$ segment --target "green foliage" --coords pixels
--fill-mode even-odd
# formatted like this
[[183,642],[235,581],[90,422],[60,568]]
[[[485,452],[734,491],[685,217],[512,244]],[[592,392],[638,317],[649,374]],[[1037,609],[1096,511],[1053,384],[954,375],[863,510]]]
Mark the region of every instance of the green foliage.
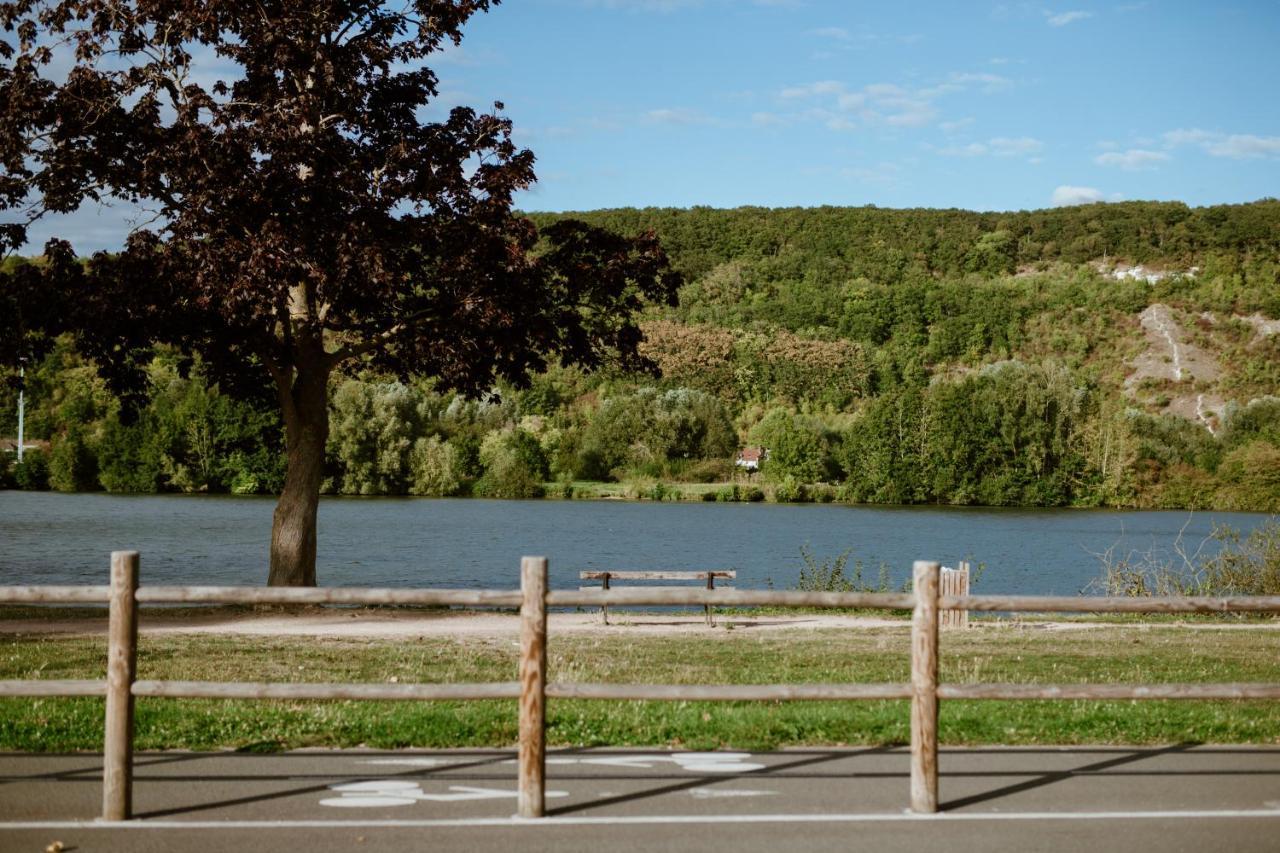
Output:
[[1259,525],[1246,537],[1229,525],[1216,525],[1208,540],[1191,552],[1180,539],[1174,545],[1172,554],[1151,550],[1118,556],[1111,549],[1101,555],[1101,574],[1090,587],[1106,595],[1130,597],[1163,596],[1280,596],[1280,519],[1273,517]]
[[825,437],[820,431],[820,426],[807,419],[799,417],[782,408],[774,408],[767,413],[751,432],[751,441],[768,449],[769,457],[761,469],[772,479],[797,481],[801,483],[811,483],[826,479],[830,454]]
[[461,489],[464,478],[460,455],[454,446],[446,442],[442,442],[438,436],[417,439],[413,444],[410,461],[410,494],[437,497],[457,494]]
[[[535,494],[546,481],[616,480],[646,498],[673,482],[728,483],[734,479],[733,454],[745,444],[769,448],[761,479],[773,500],[844,500],[889,503],[1191,507],[1255,510],[1280,507],[1280,336],[1261,336],[1243,314],[1278,315],[1280,202],[1195,209],[1176,204],[1132,203],[1001,214],[857,209],[599,211],[584,215],[594,223],[630,233],[655,228],[687,277],[680,306],[649,309],[641,352],[662,369],[658,379],[611,369],[597,375],[553,365],[521,389],[502,383],[475,400],[369,373],[332,384],[327,473],[330,490],[356,494],[467,494]],[[66,337],[28,370],[28,432],[63,453],[54,485],[68,488],[96,454],[100,484],[113,491],[279,489],[280,420],[258,407],[232,403],[204,378],[198,363],[187,370],[162,350],[152,360],[147,402],[129,423]],[[1171,305],[1199,342],[1222,353],[1224,376],[1211,392],[1230,398],[1217,434],[1151,404],[1194,391],[1171,383],[1125,388],[1142,334],[1136,315],[1155,300]],[[1106,275],[1112,263],[1201,272],[1151,283]],[[745,500],[763,490],[729,484],[698,493],[706,500]],[[523,457],[511,443],[515,430],[529,435],[540,450]],[[0,404],[16,405],[12,385],[0,389]]]
[[53,443],[48,466],[48,475],[49,485],[55,490],[65,492],[92,491],[98,487],[98,463],[96,454],[86,439],[80,427],[74,426],[68,432]]
[[36,450],[25,450],[21,463],[15,463],[12,476],[17,487],[22,490],[35,491],[47,490],[49,486],[49,460],[43,452]]
[[523,429],[513,428],[490,433],[481,445],[479,456],[484,472],[473,488],[477,496],[495,498],[533,498],[542,496],[544,492],[543,483],[549,475],[546,458],[538,441],[533,435]]
[[726,408],[719,399],[705,392],[684,388],[663,391],[652,387],[642,387],[633,391],[616,394],[607,398],[592,418],[583,435],[579,456],[578,477],[586,479],[622,479],[630,472],[648,470],[661,473],[669,461],[729,457],[736,447],[736,436]]
[[794,589],[811,592],[840,592],[883,593],[891,591],[888,564],[883,562],[879,564],[877,581],[873,584],[864,580],[864,566],[861,560],[855,560],[852,570],[848,572],[848,563],[851,551],[847,549],[833,558],[818,560],[808,546],[804,545],[800,548],[803,564]]

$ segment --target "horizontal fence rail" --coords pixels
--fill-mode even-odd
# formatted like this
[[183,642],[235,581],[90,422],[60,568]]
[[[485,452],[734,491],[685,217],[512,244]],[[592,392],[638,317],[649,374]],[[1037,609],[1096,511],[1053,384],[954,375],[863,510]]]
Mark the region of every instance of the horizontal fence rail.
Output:
[[[679,701],[816,701],[911,700],[911,808],[920,813],[937,811],[937,725],[939,700],[1280,700],[1280,683],[1051,684],[1029,683],[944,684],[938,680],[939,626],[943,612],[1200,613],[1280,613],[1280,596],[1124,598],[939,594],[939,563],[920,561],[914,565],[913,593],[816,592],[689,588],[548,590],[546,558],[523,558],[520,590],[341,588],[271,588],[236,586],[138,586],[138,553],[114,552],[110,586],[0,586],[0,604],[108,604],[108,666],[105,680],[0,680],[0,697],[106,697],[103,814],[107,820],[127,820],[132,814],[133,701],[136,697],[262,700],[346,700],[425,701],[519,700],[518,811],[524,818],[544,815],[546,700]],[[138,680],[136,674],[138,604],[323,605],[379,605],[520,608],[519,680],[493,683],[373,683],[209,682]],[[911,610],[911,681],[906,683],[838,684],[622,684],[549,681],[547,666],[547,608],[630,605]]]
[[520,591],[365,588],[345,587],[301,588],[227,586],[145,586],[138,589],[137,598],[138,603],[180,603],[274,605],[302,605],[311,604],[433,606],[518,607],[521,603]]
[[712,605],[718,607],[751,607],[768,606],[814,608],[876,609],[911,610],[915,604],[915,596],[910,594],[834,592],[815,592],[687,588],[651,588],[636,587],[624,589],[554,590],[547,593],[546,604],[553,607],[602,606]]
[[132,696],[179,698],[313,700],[397,700],[442,701],[504,699],[520,698],[519,682],[471,683],[416,683],[412,684],[356,683],[205,682],[140,680],[133,684]]
[[939,599],[939,608],[994,612],[1076,612],[1099,613],[1172,613],[1280,612],[1280,596],[1232,597],[1126,597],[1056,596],[944,596]]
[[67,697],[82,696],[106,696],[107,680],[68,680],[38,679],[36,680],[12,680],[0,681],[0,697],[46,697],[63,696]]
[[676,685],[552,682],[547,685],[546,694],[550,698],[655,701],[726,701],[865,700],[902,699],[911,698],[911,686],[907,684],[824,684],[778,685],[749,684],[737,685]]
[[97,603],[104,604],[109,602],[110,586],[47,586],[0,586],[0,603],[5,604],[28,603],[54,604],[71,603]]

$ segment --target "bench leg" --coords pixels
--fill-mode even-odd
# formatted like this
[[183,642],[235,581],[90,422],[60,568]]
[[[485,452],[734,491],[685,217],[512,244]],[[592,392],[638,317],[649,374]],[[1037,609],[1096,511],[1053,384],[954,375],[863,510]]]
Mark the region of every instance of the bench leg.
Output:
[[[602,624],[608,625],[608,605],[606,604],[601,607]],[[607,572],[602,579],[602,589],[607,592],[610,588],[610,579]]]

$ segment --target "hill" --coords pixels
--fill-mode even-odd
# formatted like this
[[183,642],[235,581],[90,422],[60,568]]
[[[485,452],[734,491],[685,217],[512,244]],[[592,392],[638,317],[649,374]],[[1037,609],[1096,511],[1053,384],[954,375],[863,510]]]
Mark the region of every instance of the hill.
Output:
[[[747,444],[770,448],[761,484],[774,499],[843,499],[852,501],[1197,507],[1280,511],[1280,201],[1192,209],[1178,203],[1134,202],[1006,213],[862,208],[623,209],[531,216],[540,226],[570,216],[628,233],[655,230],[685,279],[679,304],[648,309],[646,354],[662,369],[660,377],[550,370],[525,389],[504,388],[480,403],[437,395],[427,382],[406,386],[380,376],[351,377],[334,387],[329,487],[340,492],[529,495],[553,482],[557,493],[592,493],[580,481],[621,480],[632,495],[669,496],[671,481],[728,482],[735,450]],[[136,424],[121,423],[117,404],[93,381],[68,340],[32,373],[30,435],[54,439],[52,481],[61,488],[269,491],[278,480],[278,425],[262,410],[228,400],[164,352],[152,364],[152,399]],[[12,431],[12,393],[0,396],[0,433]],[[752,493],[722,488],[706,494],[733,497]]]

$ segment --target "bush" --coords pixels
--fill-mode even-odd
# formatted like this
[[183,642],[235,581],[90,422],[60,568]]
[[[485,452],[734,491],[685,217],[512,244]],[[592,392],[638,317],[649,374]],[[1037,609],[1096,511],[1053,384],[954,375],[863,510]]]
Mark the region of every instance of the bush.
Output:
[[732,479],[735,467],[733,463],[726,459],[708,459],[696,463],[688,467],[683,473],[681,479],[687,482],[706,483],[721,482]]
[[482,442],[479,454],[484,473],[474,486],[476,496],[496,498],[534,498],[544,496],[543,482],[548,474],[547,461],[537,438],[525,431],[517,428],[491,432]]
[[800,550],[804,564],[794,589],[801,591],[820,592],[843,592],[882,593],[891,591],[888,563],[880,562],[877,582],[873,585],[863,581],[863,563],[859,560],[855,561],[851,574],[846,573],[851,550],[846,550],[832,559],[818,561],[807,546],[802,546]]
[[23,461],[14,465],[13,472],[13,478],[18,488],[31,491],[41,491],[49,489],[49,463],[44,453],[40,451],[28,450],[24,453]]
[[[1103,573],[1086,588],[1104,595],[1130,597],[1163,596],[1229,596],[1280,595],[1280,519],[1273,517],[1261,524],[1245,538],[1238,530],[1226,525],[1216,526],[1206,542],[1189,555],[1180,538],[1173,546],[1172,555],[1152,549],[1119,557],[1110,549],[1099,556]],[[1208,542],[1218,543],[1217,552],[1210,557],[1201,554]]]
[[774,500],[779,503],[803,503],[811,500],[808,490],[804,483],[789,475],[774,487]]
[[459,492],[463,479],[459,454],[453,445],[441,441],[438,436],[417,439],[412,446],[409,463],[410,494],[437,497],[454,495]]
[[53,445],[48,466],[48,483],[54,489],[64,492],[74,492],[94,490],[98,489],[98,463],[96,455],[85,439],[80,429],[74,427]]

